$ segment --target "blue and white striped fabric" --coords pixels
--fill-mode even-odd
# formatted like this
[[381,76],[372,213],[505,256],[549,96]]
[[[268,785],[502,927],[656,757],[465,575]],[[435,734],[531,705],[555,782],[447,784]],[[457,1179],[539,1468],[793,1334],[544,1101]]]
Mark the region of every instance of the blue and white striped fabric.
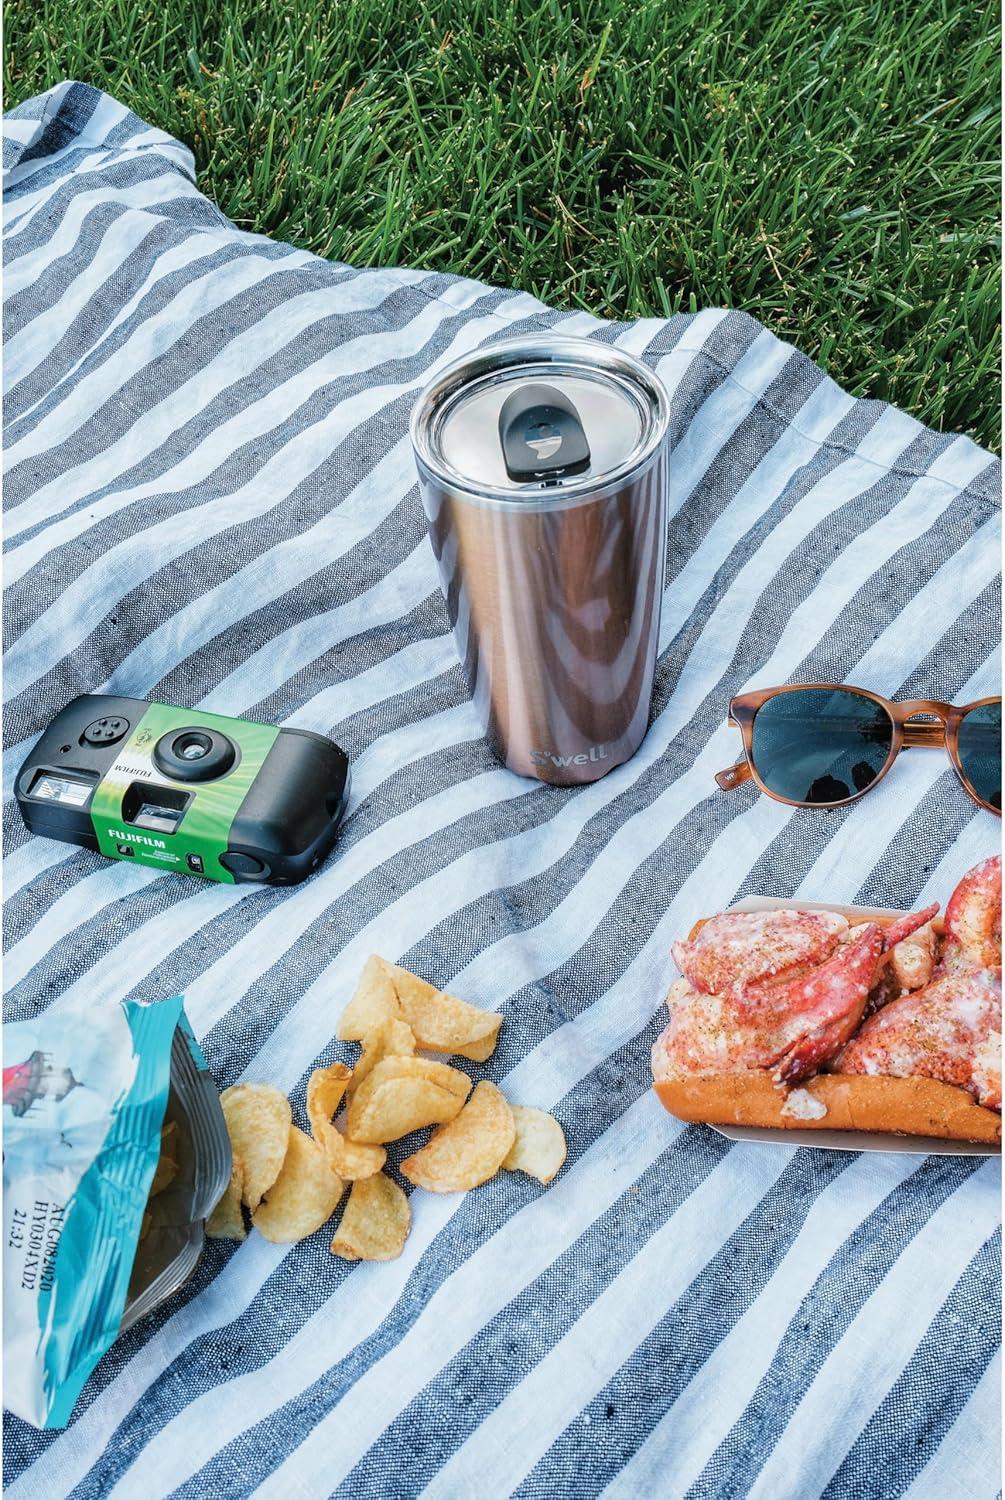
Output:
[[[483,1069],[514,1099],[554,1109],[569,1135],[569,1164],[547,1192],[517,1173],[461,1198],[415,1193],[413,1231],[399,1261],[351,1267],[330,1256],[326,1234],[296,1246],[212,1244],[185,1293],[115,1343],[61,1435],[7,1424],[8,1496],[27,1497],[496,1497],[992,1497],[998,1489],[998,1163],[742,1145],[667,1117],[647,1086],[672,937],[749,891],[903,906],[946,896],[960,873],[996,846],[999,825],[965,798],[942,755],[906,755],[871,797],[845,813],[795,812],[746,790],[725,797],[711,780],[738,748],[723,719],[731,692],[788,679],[848,679],[890,694],[968,699],[997,690],[997,464],[969,440],[933,433],[888,405],[849,398],[811,363],[742,313],[717,311],[617,326],[448,275],[342,266],[234,229],[195,189],[190,152],[92,88],[68,83],[18,109],[6,125],[7,790],[33,735],[77,692],[111,690],[309,728],[334,735],[354,758],[354,795],[337,856],[296,890],[206,887],[27,837],[7,802],[7,1011],[23,1017],[70,993],[106,1000],[182,992],[220,1084],[265,1078],[290,1091],[300,1114],[308,1070],[344,1053],[331,1037],[364,957],[377,950],[507,1018],[498,1052]],[[589,788],[568,791],[516,778],[487,753],[461,680],[418,499],[406,428],[414,397],[442,362],[497,336],[545,327],[577,332],[630,349],[658,370],[673,396],[672,518],[653,727],[637,758]]]

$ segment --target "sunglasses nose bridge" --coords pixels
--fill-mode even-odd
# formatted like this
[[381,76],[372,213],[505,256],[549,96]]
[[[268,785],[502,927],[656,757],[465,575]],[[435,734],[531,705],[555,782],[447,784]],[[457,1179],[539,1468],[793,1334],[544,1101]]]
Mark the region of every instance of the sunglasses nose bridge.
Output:
[[[950,706],[928,701],[903,701],[897,705],[904,716],[901,722],[904,747],[940,747],[946,744],[946,719],[950,711]],[[927,715],[927,719],[920,719],[918,715]]]

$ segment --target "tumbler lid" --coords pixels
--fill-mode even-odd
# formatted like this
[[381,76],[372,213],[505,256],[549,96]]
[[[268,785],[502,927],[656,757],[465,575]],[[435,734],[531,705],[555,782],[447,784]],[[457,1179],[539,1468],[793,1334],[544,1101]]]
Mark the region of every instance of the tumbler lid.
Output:
[[412,419],[412,439],[418,458],[444,483],[472,493],[476,497],[512,502],[540,501],[561,504],[624,481],[649,463],[668,428],[668,399],[660,380],[640,361],[611,345],[571,336],[538,337],[503,341],[454,362],[438,375],[417,403]]

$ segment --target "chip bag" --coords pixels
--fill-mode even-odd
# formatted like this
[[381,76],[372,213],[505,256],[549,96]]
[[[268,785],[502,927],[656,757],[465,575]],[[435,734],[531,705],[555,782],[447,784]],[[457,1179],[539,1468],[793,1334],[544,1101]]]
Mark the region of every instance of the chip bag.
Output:
[[36,1427],[51,1429],[66,1425],[85,1380],[121,1331],[160,1304],[187,1280],[202,1253],[205,1219],[230,1181],[230,1145],[215,1086],[185,1015],[181,997],[150,1004],[130,1000],[106,1006],[92,1000],[57,1003],[36,1018],[4,1025],[4,1406]]

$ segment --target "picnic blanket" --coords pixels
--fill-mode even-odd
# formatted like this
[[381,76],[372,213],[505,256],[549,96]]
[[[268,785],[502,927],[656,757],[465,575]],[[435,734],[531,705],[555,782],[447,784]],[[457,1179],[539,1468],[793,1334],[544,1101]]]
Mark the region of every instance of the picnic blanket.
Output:
[[[670,1119],[650,1090],[649,1047],[663,1024],[671,939],[747,892],[903,906],[946,898],[959,874],[998,845],[999,824],[965,797],[942,754],[906,754],[876,792],[850,811],[794,811],[755,793],[718,794],[711,777],[739,751],[723,720],[731,692],[790,679],[845,679],[886,693],[963,701],[998,690],[996,462],[967,438],[935,433],[884,403],[849,398],[814,364],[741,312],[718,310],[618,325],[447,274],[333,264],[235,228],[197,191],[189,149],[89,86],[66,83],[15,110],[6,123],[7,1014],[23,1018],[69,994],[104,1002],[181,993],[220,1086],[261,1078],[290,1091],[301,1123],[308,1071],[350,1052],[332,1036],[365,957],[375,950],[506,1018],[497,1055],[473,1072],[558,1115],[570,1141],[568,1165],[548,1191],[517,1173],[463,1196],[414,1193],[412,1234],[399,1261],[351,1266],[331,1256],[326,1233],[292,1247],[212,1242],[186,1291],[119,1340],[86,1386],[72,1425],[60,1435],[6,1426],[10,1500],[33,1496],[489,1497],[990,1496],[998,1489],[998,1163],[972,1158],[834,1152],[745,1144]],[[488,753],[461,678],[419,501],[406,428],[412,404],[434,369],[477,344],[547,328],[629,348],[658,371],[671,393],[673,445],[667,581],[651,731],[637,757],[590,787],[564,790],[511,775]],[[301,888],[220,887],[133,867],[25,834],[9,799],[14,770],[51,715],[82,691],[114,691],[312,729],[334,736],[353,757],[353,798],[336,854]]]

